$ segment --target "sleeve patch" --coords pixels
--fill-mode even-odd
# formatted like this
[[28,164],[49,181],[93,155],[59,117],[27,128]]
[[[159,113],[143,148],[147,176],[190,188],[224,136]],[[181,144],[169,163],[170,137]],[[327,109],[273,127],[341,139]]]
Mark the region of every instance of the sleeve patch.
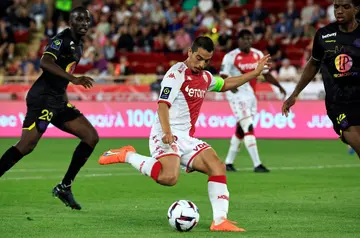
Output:
[[164,88],[161,93],[160,96],[161,99],[168,99],[171,91],[173,89],[170,87],[164,87]]
[[53,49],[58,50],[60,49],[62,42],[62,40],[60,39],[56,39],[58,40],[55,40],[52,42],[50,47]]

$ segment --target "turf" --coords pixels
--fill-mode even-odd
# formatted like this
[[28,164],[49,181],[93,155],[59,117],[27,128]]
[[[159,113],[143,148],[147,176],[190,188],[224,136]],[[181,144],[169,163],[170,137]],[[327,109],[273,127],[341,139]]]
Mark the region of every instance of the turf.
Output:
[[[74,194],[83,207],[82,211],[72,211],[50,195],[55,184],[60,181],[67,168],[73,150],[78,142],[74,139],[43,139],[34,152],[25,158],[0,179],[0,237],[157,237],[288,237],[360,237],[360,214],[359,201],[360,195],[359,176],[360,164],[357,158],[346,154],[346,147],[338,141],[276,140],[259,140],[258,144],[261,157],[265,165],[274,170],[268,174],[256,174],[251,171],[251,162],[244,147],[236,161],[237,168],[243,168],[239,173],[228,173],[228,182],[230,193],[230,207],[229,218],[236,221],[248,231],[245,233],[209,233],[212,212],[207,193],[207,177],[196,173],[188,174],[182,173],[176,187],[162,187],[127,165],[98,166],[97,157],[105,150],[127,144],[133,144],[140,153],[148,154],[148,142],[143,139],[132,140],[110,139],[103,139],[73,185]],[[182,233],[172,230],[167,221],[167,210],[171,203],[179,199],[190,199],[200,208],[200,223],[191,232]],[[228,147],[228,140],[207,140],[217,151],[221,158],[225,157]],[[0,148],[1,153],[14,143],[15,139],[0,139]]]

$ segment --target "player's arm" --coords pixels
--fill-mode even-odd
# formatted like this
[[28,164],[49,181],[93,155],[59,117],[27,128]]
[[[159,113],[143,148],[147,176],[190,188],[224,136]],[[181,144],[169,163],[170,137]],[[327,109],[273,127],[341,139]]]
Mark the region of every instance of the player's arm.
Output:
[[165,144],[170,144],[174,142],[174,136],[172,135],[170,123],[169,109],[180,91],[181,86],[183,81],[179,73],[175,70],[176,71],[171,71],[166,73],[161,84],[161,89],[158,102],[158,108],[157,112],[162,129],[164,135],[162,139]]
[[[226,54],[223,59],[222,61],[220,73],[220,77],[223,79],[225,79],[229,77],[230,74],[231,76],[231,67],[232,67],[234,63],[233,60],[234,62],[233,56],[232,58],[230,54]],[[234,93],[236,93],[238,91],[237,88],[235,88],[230,90]]]
[[158,104],[158,108],[157,112],[159,117],[159,119],[162,129],[165,139],[164,143],[168,143],[170,144],[172,143],[174,138],[172,136],[170,124],[169,111],[169,106],[167,103],[163,102],[159,102]]
[[235,76],[229,77],[224,80],[224,84],[221,89],[220,92],[224,92],[233,89],[235,89],[244,84],[248,82],[252,79],[255,78],[260,75],[263,70],[265,66],[268,67],[268,61],[271,55],[267,55],[265,56],[259,60],[257,67],[254,71],[249,72],[239,76]]
[[321,35],[318,30],[315,36],[313,46],[312,55],[306,64],[306,65],[301,76],[299,81],[294,90],[290,96],[284,103],[282,107],[282,113],[287,116],[290,109],[295,103],[298,96],[302,91],[313,79],[317,73],[319,71],[322,59],[324,55],[324,51],[321,44],[320,39],[320,35]]
[[265,80],[271,84],[279,88],[280,92],[284,95],[284,97],[286,96],[286,92],[285,90],[277,80],[268,72],[267,73],[263,75]]
[[321,62],[324,55],[324,50],[322,46],[320,37],[321,33],[318,31],[315,36],[313,44],[312,55],[308,61],[305,67],[298,83],[295,89],[291,95],[291,96],[296,97],[300,94],[303,89],[311,82],[317,73],[319,71]]
[[85,76],[77,77],[76,77],[62,69],[56,62],[58,58],[65,51],[67,47],[65,40],[61,39],[56,39],[55,37],[47,46],[40,61],[40,67],[44,70],[49,72],[55,75],[68,80],[74,84],[78,85],[82,85],[86,88],[88,88],[92,87],[92,85],[93,79],[90,78]]

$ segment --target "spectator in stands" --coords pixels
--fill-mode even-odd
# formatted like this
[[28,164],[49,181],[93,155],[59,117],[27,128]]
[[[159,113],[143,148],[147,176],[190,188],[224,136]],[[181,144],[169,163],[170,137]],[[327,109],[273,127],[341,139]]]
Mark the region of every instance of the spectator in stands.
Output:
[[262,0],[255,0],[254,8],[251,15],[251,20],[254,21],[258,20],[263,21],[264,21],[267,16],[266,10],[262,8]]
[[291,30],[291,34],[292,44],[296,44],[304,35],[304,28],[301,24],[301,21],[298,17],[296,20],[295,18],[294,24]]
[[119,51],[123,51],[132,52],[134,48],[135,44],[133,37],[129,34],[127,26],[121,26],[118,32],[119,36],[116,49]]
[[213,7],[214,5],[212,0],[199,0],[199,6],[198,4],[200,12],[204,14],[208,12],[212,9],[213,9]]
[[155,6],[155,10],[151,12],[151,13],[150,17],[153,23],[160,23],[161,19],[164,18],[165,18],[165,16],[164,12],[161,7],[160,3],[156,2]]
[[328,0],[329,5],[330,4],[327,9],[327,18],[329,22],[335,22],[336,20],[334,12],[334,7],[333,0]]
[[116,83],[124,83],[126,80],[125,76],[129,75],[131,72],[129,68],[129,63],[126,57],[125,56],[121,56],[119,60],[119,63],[115,64],[114,72],[114,76],[119,76],[113,81]]
[[280,46],[275,42],[274,38],[270,38],[268,42],[267,50],[269,54],[270,54],[273,61],[277,62],[281,61],[283,56],[281,50],[280,51]]
[[58,24],[57,24],[60,18],[63,19],[63,20],[65,23],[69,21],[69,13],[72,8],[72,0],[55,0],[55,4],[52,20],[54,27],[54,31],[56,32],[60,32],[57,28]]
[[108,61],[112,61],[115,57],[116,53],[116,49],[115,48],[111,43],[109,39],[106,39],[104,44],[103,51],[105,58]]
[[36,28],[40,30],[44,24],[43,24],[47,17],[47,6],[44,2],[44,0],[33,0],[29,13],[30,18],[34,19],[36,23]]
[[276,23],[276,27],[275,31],[278,37],[284,37],[288,35],[288,31],[289,33],[291,28],[291,23],[289,21],[288,22],[284,13],[280,13],[279,16],[279,20],[277,24]]
[[175,42],[177,46],[178,49],[183,49],[183,53],[186,53],[188,49],[191,45],[192,41],[189,34],[186,32],[185,32],[184,28],[180,28],[176,33]]
[[8,59],[12,59],[14,55],[15,46],[14,37],[12,29],[5,20],[6,19],[0,18],[0,67],[5,65],[7,60]]
[[55,35],[53,23],[52,21],[48,21],[46,24],[45,29],[45,36],[49,39],[53,38],[56,34]]
[[289,59],[285,59],[282,61],[282,65],[280,68],[278,77],[280,81],[285,82],[297,82],[297,77],[298,77],[296,68],[292,65],[291,66],[290,61]]
[[316,4],[315,6],[314,4],[314,10],[312,15],[311,22],[312,24],[316,24],[322,17],[326,16],[325,12],[320,6]]
[[38,54],[34,51],[30,51],[29,53],[28,51],[27,59],[24,61],[23,62],[22,66],[24,74],[24,75],[29,76],[38,76],[38,75],[40,72],[40,60],[37,55]]
[[295,19],[300,17],[300,15],[296,8],[294,0],[288,0],[287,3],[287,7],[286,11],[284,15],[287,20],[289,26],[290,24],[290,27],[293,23]]
[[256,20],[254,23],[253,28],[253,32],[255,37],[255,41],[259,41],[258,40],[262,39],[265,33],[265,26],[263,21]]
[[101,21],[97,24],[96,28],[96,32],[101,33],[101,35],[105,35],[109,34],[110,30],[110,24],[108,20],[108,16],[105,14],[103,15],[101,15],[100,20]]
[[312,16],[315,8],[314,4],[314,0],[307,0],[307,2],[306,6],[302,8],[301,13],[302,24],[308,24],[312,22]]
[[94,77],[96,83],[99,84],[107,84],[105,83],[109,82],[108,77],[113,77],[114,75],[114,67],[113,63],[109,62],[107,62],[106,65],[106,67],[101,71],[97,69],[96,70],[95,75],[97,75],[97,77]]
[[227,52],[231,50],[232,46],[232,33],[231,31],[229,32],[227,27],[225,25],[221,25],[220,28],[218,40],[217,50],[218,48],[220,51]]
[[123,24],[126,18],[130,18],[132,15],[130,11],[128,10],[126,5],[124,4],[119,8],[121,9],[116,10],[115,14],[116,18],[116,21],[118,25]]
[[92,39],[89,37],[85,37],[83,47],[84,53],[79,62],[79,65],[86,65],[93,64],[95,59],[96,49],[94,46]]
[[153,44],[154,42],[153,37],[150,30],[151,28],[149,25],[147,26],[142,27],[140,34],[137,39],[137,46],[140,51],[151,52],[153,48]]

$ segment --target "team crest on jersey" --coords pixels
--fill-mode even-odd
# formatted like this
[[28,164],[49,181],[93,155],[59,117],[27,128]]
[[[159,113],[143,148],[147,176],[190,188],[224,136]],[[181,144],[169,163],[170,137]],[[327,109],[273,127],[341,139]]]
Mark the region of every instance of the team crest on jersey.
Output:
[[56,39],[58,40],[54,40],[51,45],[50,47],[53,49],[58,50],[60,49],[62,42],[62,40],[60,39]]
[[170,73],[168,76],[168,78],[176,79],[175,74],[174,73]]
[[168,99],[169,97],[169,95],[172,89],[171,87],[164,87],[164,89],[163,89],[161,94],[160,97],[162,99]]

